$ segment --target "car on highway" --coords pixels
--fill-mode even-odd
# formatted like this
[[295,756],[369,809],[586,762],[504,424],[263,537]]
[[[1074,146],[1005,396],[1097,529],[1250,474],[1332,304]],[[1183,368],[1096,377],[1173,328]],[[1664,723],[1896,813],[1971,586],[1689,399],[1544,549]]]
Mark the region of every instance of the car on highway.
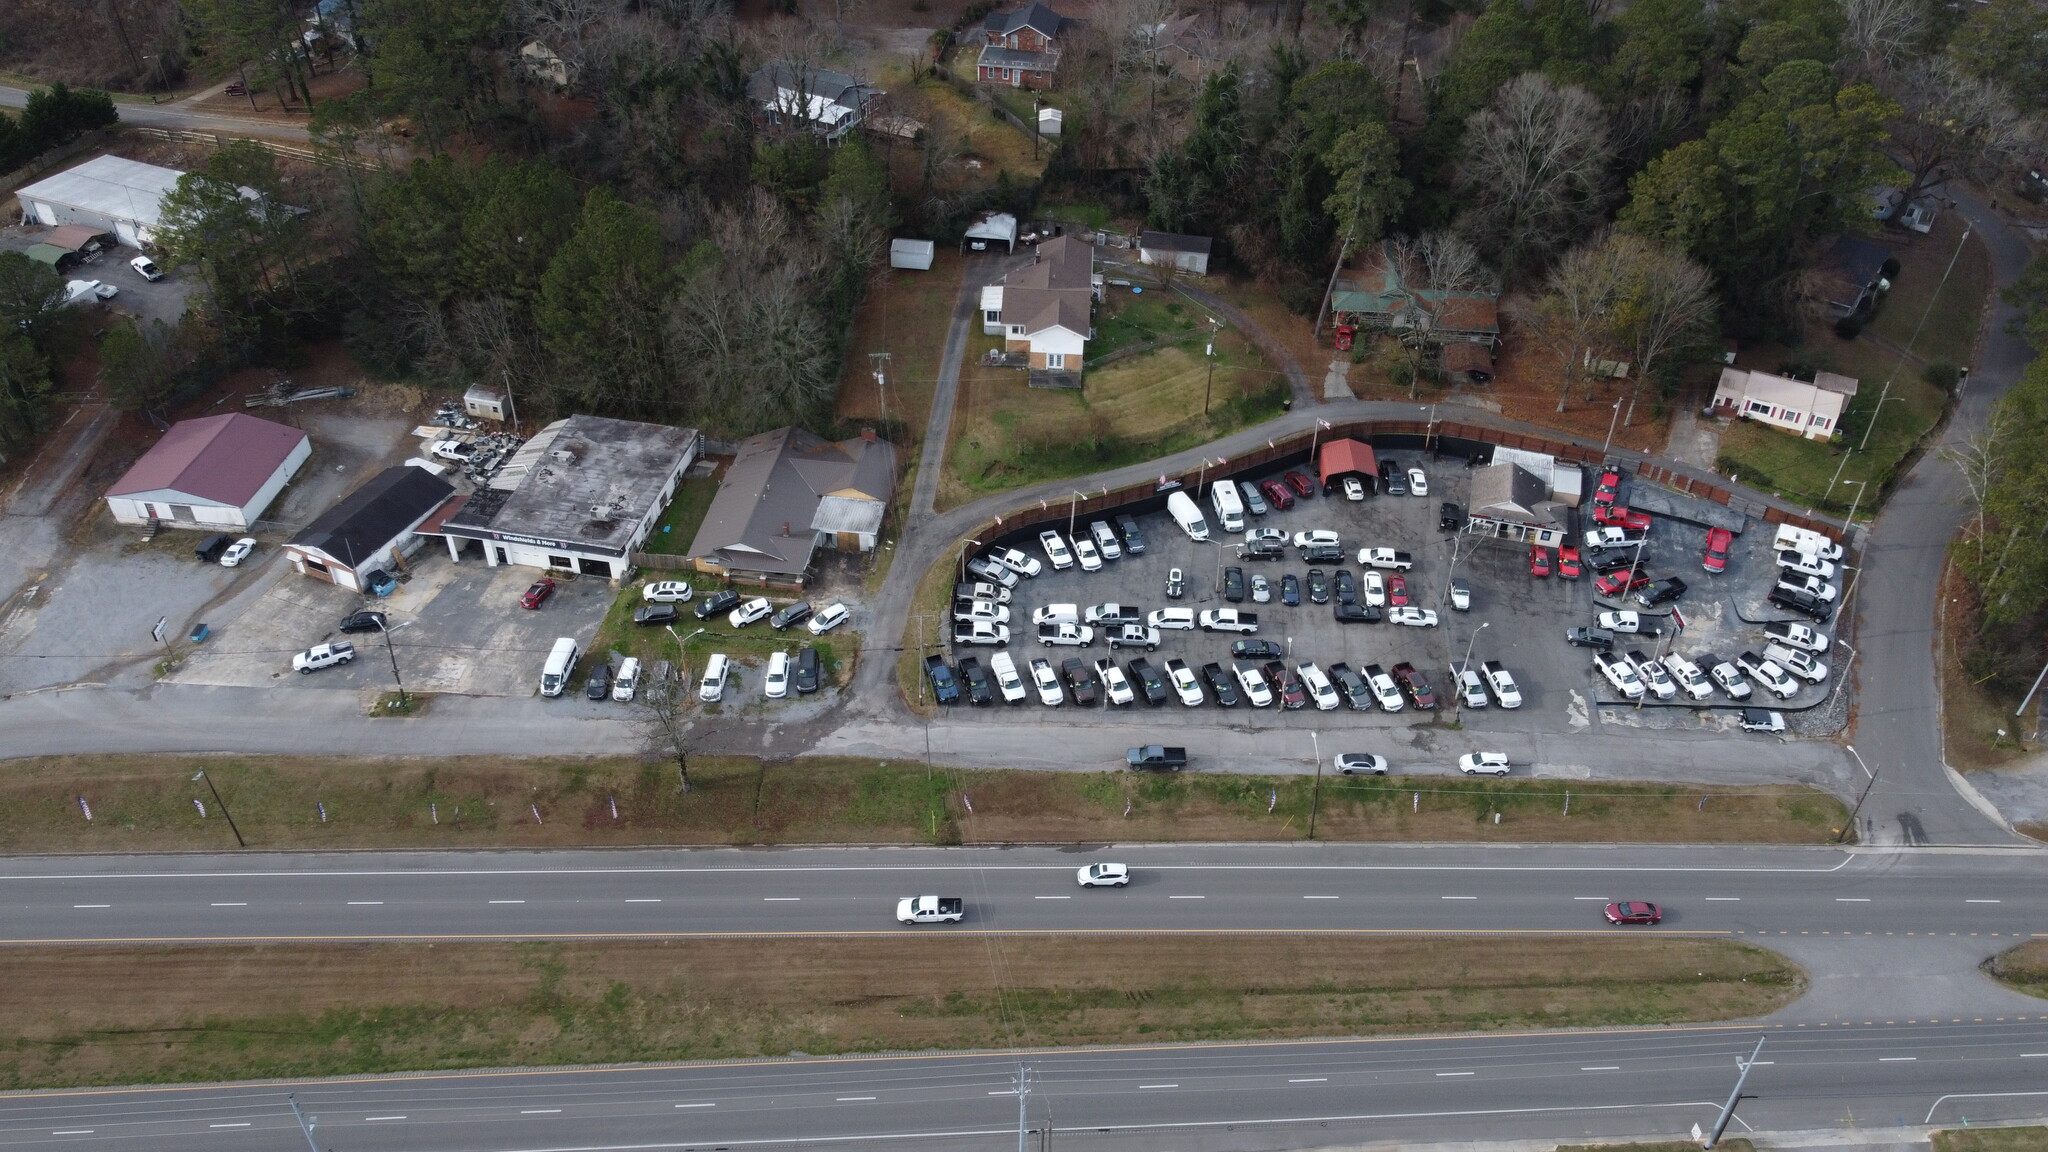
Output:
[[1540,545],[1535,545],[1530,547],[1529,556],[1529,572],[1532,578],[1548,578],[1552,572],[1552,564],[1550,552],[1544,547]]
[[1482,661],[1482,672],[1499,706],[1504,709],[1515,709],[1522,705],[1522,697],[1511,673],[1498,660]]
[[899,922],[909,924],[927,924],[949,922],[959,922],[964,920],[964,902],[962,898],[927,895],[899,899],[895,916]]
[[1039,538],[1042,550],[1055,571],[1064,570],[1073,566],[1075,562],[1073,554],[1058,530],[1048,529],[1040,533]]
[[237,567],[254,552],[258,542],[252,537],[244,537],[236,540],[224,551],[218,563],[224,567]]
[[1340,753],[1334,759],[1334,768],[1340,775],[1386,775],[1389,767],[1386,758],[1378,754],[1362,753]]
[[715,592],[699,601],[692,610],[698,620],[707,620],[714,616],[722,614],[739,604],[741,599],[740,595],[736,590],[727,589]]
[[1168,660],[1165,667],[1166,674],[1179,701],[1186,707],[1200,707],[1204,702],[1204,694],[1194,673],[1183,658],[1175,657]]
[[770,601],[764,597],[756,597],[734,608],[728,615],[728,623],[731,628],[738,629],[767,618],[773,611]]
[[1017,572],[993,557],[984,556],[971,559],[966,566],[967,572],[993,583],[1006,590],[1014,588],[1018,584],[1019,576]]
[[303,675],[350,662],[355,658],[355,650],[350,642],[338,641],[317,645],[292,657],[292,668]]
[[1047,706],[1056,707],[1062,705],[1065,699],[1058,676],[1049,662],[1043,658],[1033,658],[1029,666],[1036,691],[1041,703]]
[[1390,713],[1399,712],[1405,709],[1406,701],[1394,679],[1379,664],[1366,664],[1361,672],[1372,693],[1374,700],[1382,710]]
[[1224,669],[1220,663],[1211,661],[1205,664],[1202,669],[1202,677],[1215,697],[1218,705],[1222,707],[1233,707],[1239,703],[1238,694],[1233,675]]
[[555,581],[543,578],[530,585],[520,597],[520,605],[523,609],[535,610],[540,608],[556,589]]
[[1707,534],[1702,564],[1704,570],[1713,574],[1720,574],[1726,571],[1734,536],[1730,530],[1716,527],[1710,528]]
[[1017,671],[1013,658],[1007,652],[999,652],[990,657],[989,666],[998,692],[1006,703],[1018,703],[1027,698],[1028,692]]
[[1827,652],[1830,645],[1830,638],[1805,625],[1794,622],[1778,622],[1765,625],[1763,631],[1767,638],[1791,647],[1818,654]]
[[1156,706],[1166,702],[1169,690],[1166,681],[1159,671],[1145,658],[1140,657],[1130,660],[1127,665],[1130,681],[1137,693],[1142,695],[1148,704]]
[[1391,671],[1396,681],[1405,692],[1418,711],[1433,711],[1438,709],[1439,703],[1433,687],[1412,663],[1403,661],[1394,665]]
[[1415,607],[1395,607],[1388,610],[1387,617],[1390,624],[1415,627],[1434,627],[1438,625],[1438,617],[1434,611]]
[[1130,870],[1125,864],[1104,862],[1082,866],[1077,873],[1077,883],[1083,887],[1124,887],[1130,882]]
[[806,629],[815,636],[822,636],[847,621],[850,614],[842,602],[834,602],[812,616],[805,624]]
[[658,581],[644,585],[642,591],[642,600],[655,603],[678,603],[687,602],[694,596],[694,587],[686,581]]
[[993,560],[1016,575],[1027,578],[1036,578],[1043,570],[1042,562],[1013,547],[990,555]]
[[1604,917],[1608,923],[1616,925],[1658,924],[1664,916],[1658,904],[1636,901],[1607,903],[1604,910]]
[[1457,763],[1461,772],[1468,775],[1487,774],[1502,777],[1508,776],[1512,768],[1505,753],[1492,751],[1482,751],[1463,754]]
[[1556,575],[1561,579],[1578,579],[1584,574],[1580,550],[1572,546],[1562,546],[1558,549]]

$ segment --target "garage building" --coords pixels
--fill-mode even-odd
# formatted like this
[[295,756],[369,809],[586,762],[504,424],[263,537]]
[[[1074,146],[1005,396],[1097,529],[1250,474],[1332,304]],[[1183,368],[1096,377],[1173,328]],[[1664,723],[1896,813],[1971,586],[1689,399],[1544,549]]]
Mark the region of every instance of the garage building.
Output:
[[123,245],[139,248],[151,243],[160,219],[160,201],[173,189],[184,172],[114,156],[102,156],[17,190],[25,223],[54,226],[77,224],[91,226],[96,232],[113,233]]
[[402,566],[402,556],[418,547],[420,526],[455,495],[452,485],[427,469],[404,465],[385,469],[330,508],[285,545],[285,555],[295,572],[360,591],[366,590],[373,572],[394,572]]
[[489,485],[475,491],[437,527],[454,559],[478,552],[489,566],[512,564],[620,579],[673,498],[682,477],[701,451],[698,430],[579,414],[549,425],[526,443]]
[[109,489],[104,499],[117,522],[136,525],[161,524],[214,531],[251,528],[310,455],[310,440],[304,431],[239,413],[232,413],[178,422]]

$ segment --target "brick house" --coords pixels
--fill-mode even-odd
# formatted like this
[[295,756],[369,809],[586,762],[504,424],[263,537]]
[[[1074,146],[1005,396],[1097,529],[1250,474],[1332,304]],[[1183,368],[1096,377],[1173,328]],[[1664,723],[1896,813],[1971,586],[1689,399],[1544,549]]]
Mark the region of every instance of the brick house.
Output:
[[1058,39],[1074,23],[1038,0],[1010,12],[993,12],[986,18],[983,30],[983,45],[978,62],[978,78],[982,82],[1045,90],[1052,86],[1060,58]]
[[1004,336],[1006,352],[1027,355],[1033,387],[1080,387],[1086,343],[1093,336],[1092,309],[1097,295],[1092,246],[1079,238],[1064,236],[1038,244],[1034,261],[1010,272],[1001,285],[989,285],[981,293],[985,334]]

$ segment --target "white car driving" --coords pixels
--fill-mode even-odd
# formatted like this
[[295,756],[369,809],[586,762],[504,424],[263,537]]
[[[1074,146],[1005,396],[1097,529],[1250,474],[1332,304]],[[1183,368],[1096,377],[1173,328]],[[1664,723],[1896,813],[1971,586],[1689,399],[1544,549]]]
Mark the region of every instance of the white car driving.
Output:
[[1081,887],[1121,887],[1128,884],[1130,877],[1128,866],[1120,863],[1105,863],[1091,864],[1080,868],[1077,873],[1077,881]]

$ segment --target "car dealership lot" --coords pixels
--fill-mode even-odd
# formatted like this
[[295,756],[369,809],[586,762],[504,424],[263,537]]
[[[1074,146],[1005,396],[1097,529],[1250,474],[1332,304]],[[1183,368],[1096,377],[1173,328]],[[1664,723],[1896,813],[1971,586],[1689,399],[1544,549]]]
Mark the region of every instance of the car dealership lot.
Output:
[[[1223,533],[1205,489],[1200,504],[1210,526],[1211,542],[1194,542],[1163,512],[1139,517],[1148,550],[1085,573],[1078,565],[1020,581],[1013,601],[1013,656],[1022,668],[1035,655],[1066,657],[1076,651],[1040,648],[1029,613],[1044,605],[1118,603],[1142,608],[1239,609],[1261,617],[1256,637],[1282,645],[1288,668],[1310,660],[1326,671],[1339,660],[1356,671],[1410,661],[1427,678],[1443,705],[1438,713],[1372,711],[1219,707],[1208,692],[1201,722],[1258,728],[1413,727],[1457,712],[1449,666],[1464,658],[1502,661],[1521,688],[1523,708],[1464,709],[1457,718],[1468,733],[1584,730],[1597,722],[1633,728],[1677,728],[1739,735],[1736,703],[1719,691],[1704,701],[1625,702],[1595,673],[1591,651],[1564,643],[1566,628],[1592,624],[1598,611],[1624,608],[1638,611],[1664,635],[1617,636],[1616,652],[1681,652],[1706,667],[1705,654],[1732,661],[1745,651],[1764,652],[1763,621],[1794,618],[1764,602],[1776,575],[1771,526],[1753,523],[1735,540],[1724,574],[1711,575],[1701,566],[1707,528],[1659,516],[1641,550],[1643,571],[1653,580],[1679,576],[1689,588],[1676,602],[1652,607],[1596,596],[1590,555],[1579,579],[1531,577],[1527,545],[1438,530],[1440,502],[1465,503],[1471,473],[1461,463],[1398,450],[1381,455],[1428,469],[1429,496],[1373,496],[1360,503],[1319,493],[1288,510],[1246,515],[1247,529],[1278,529],[1291,539],[1281,560],[1245,559],[1244,535]],[[1360,547],[1399,549],[1412,555],[1413,567],[1402,571],[1411,604],[1436,612],[1438,627],[1401,627],[1388,623],[1337,623],[1330,605],[1309,602],[1306,563],[1291,537],[1317,528],[1338,532],[1344,562],[1316,564],[1334,586],[1342,570],[1358,581]],[[1163,672],[1167,659],[1182,658],[1196,671],[1212,661],[1232,670],[1231,633],[1165,630],[1150,663]],[[1755,685],[1749,705],[1795,709],[1822,699],[1834,688],[1833,671],[1845,652],[1824,653],[1832,675],[1782,702]],[[1274,587],[1270,603],[1228,602],[1223,595],[1230,567],[1240,568],[1248,590],[1261,575]],[[1471,592],[1471,611],[1451,611],[1446,590],[1454,570]],[[971,710],[998,724],[1010,710],[1044,721],[1040,704]],[[1287,607],[1279,594],[1283,573],[1303,581],[1302,604]],[[1039,526],[1008,541],[1043,563]],[[1164,595],[1170,569],[1177,566],[1186,577],[1186,597],[1173,601]],[[1107,652],[1100,639],[1078,652],[1092,659]],[[1122,664],[1145,652],[1122,648],[1115,654]],[[952,653],[987,656],[994,649],[962,647]],[[1092,517],[1081,516],[1072,530],[1086,534]],[[1673,607],[1685,618],[1684,630],[1674,629]],[[1077,708],[1070,693],[1062,707],[1070,714]],[[1160,710],[1182,711],[1171,699]]]

